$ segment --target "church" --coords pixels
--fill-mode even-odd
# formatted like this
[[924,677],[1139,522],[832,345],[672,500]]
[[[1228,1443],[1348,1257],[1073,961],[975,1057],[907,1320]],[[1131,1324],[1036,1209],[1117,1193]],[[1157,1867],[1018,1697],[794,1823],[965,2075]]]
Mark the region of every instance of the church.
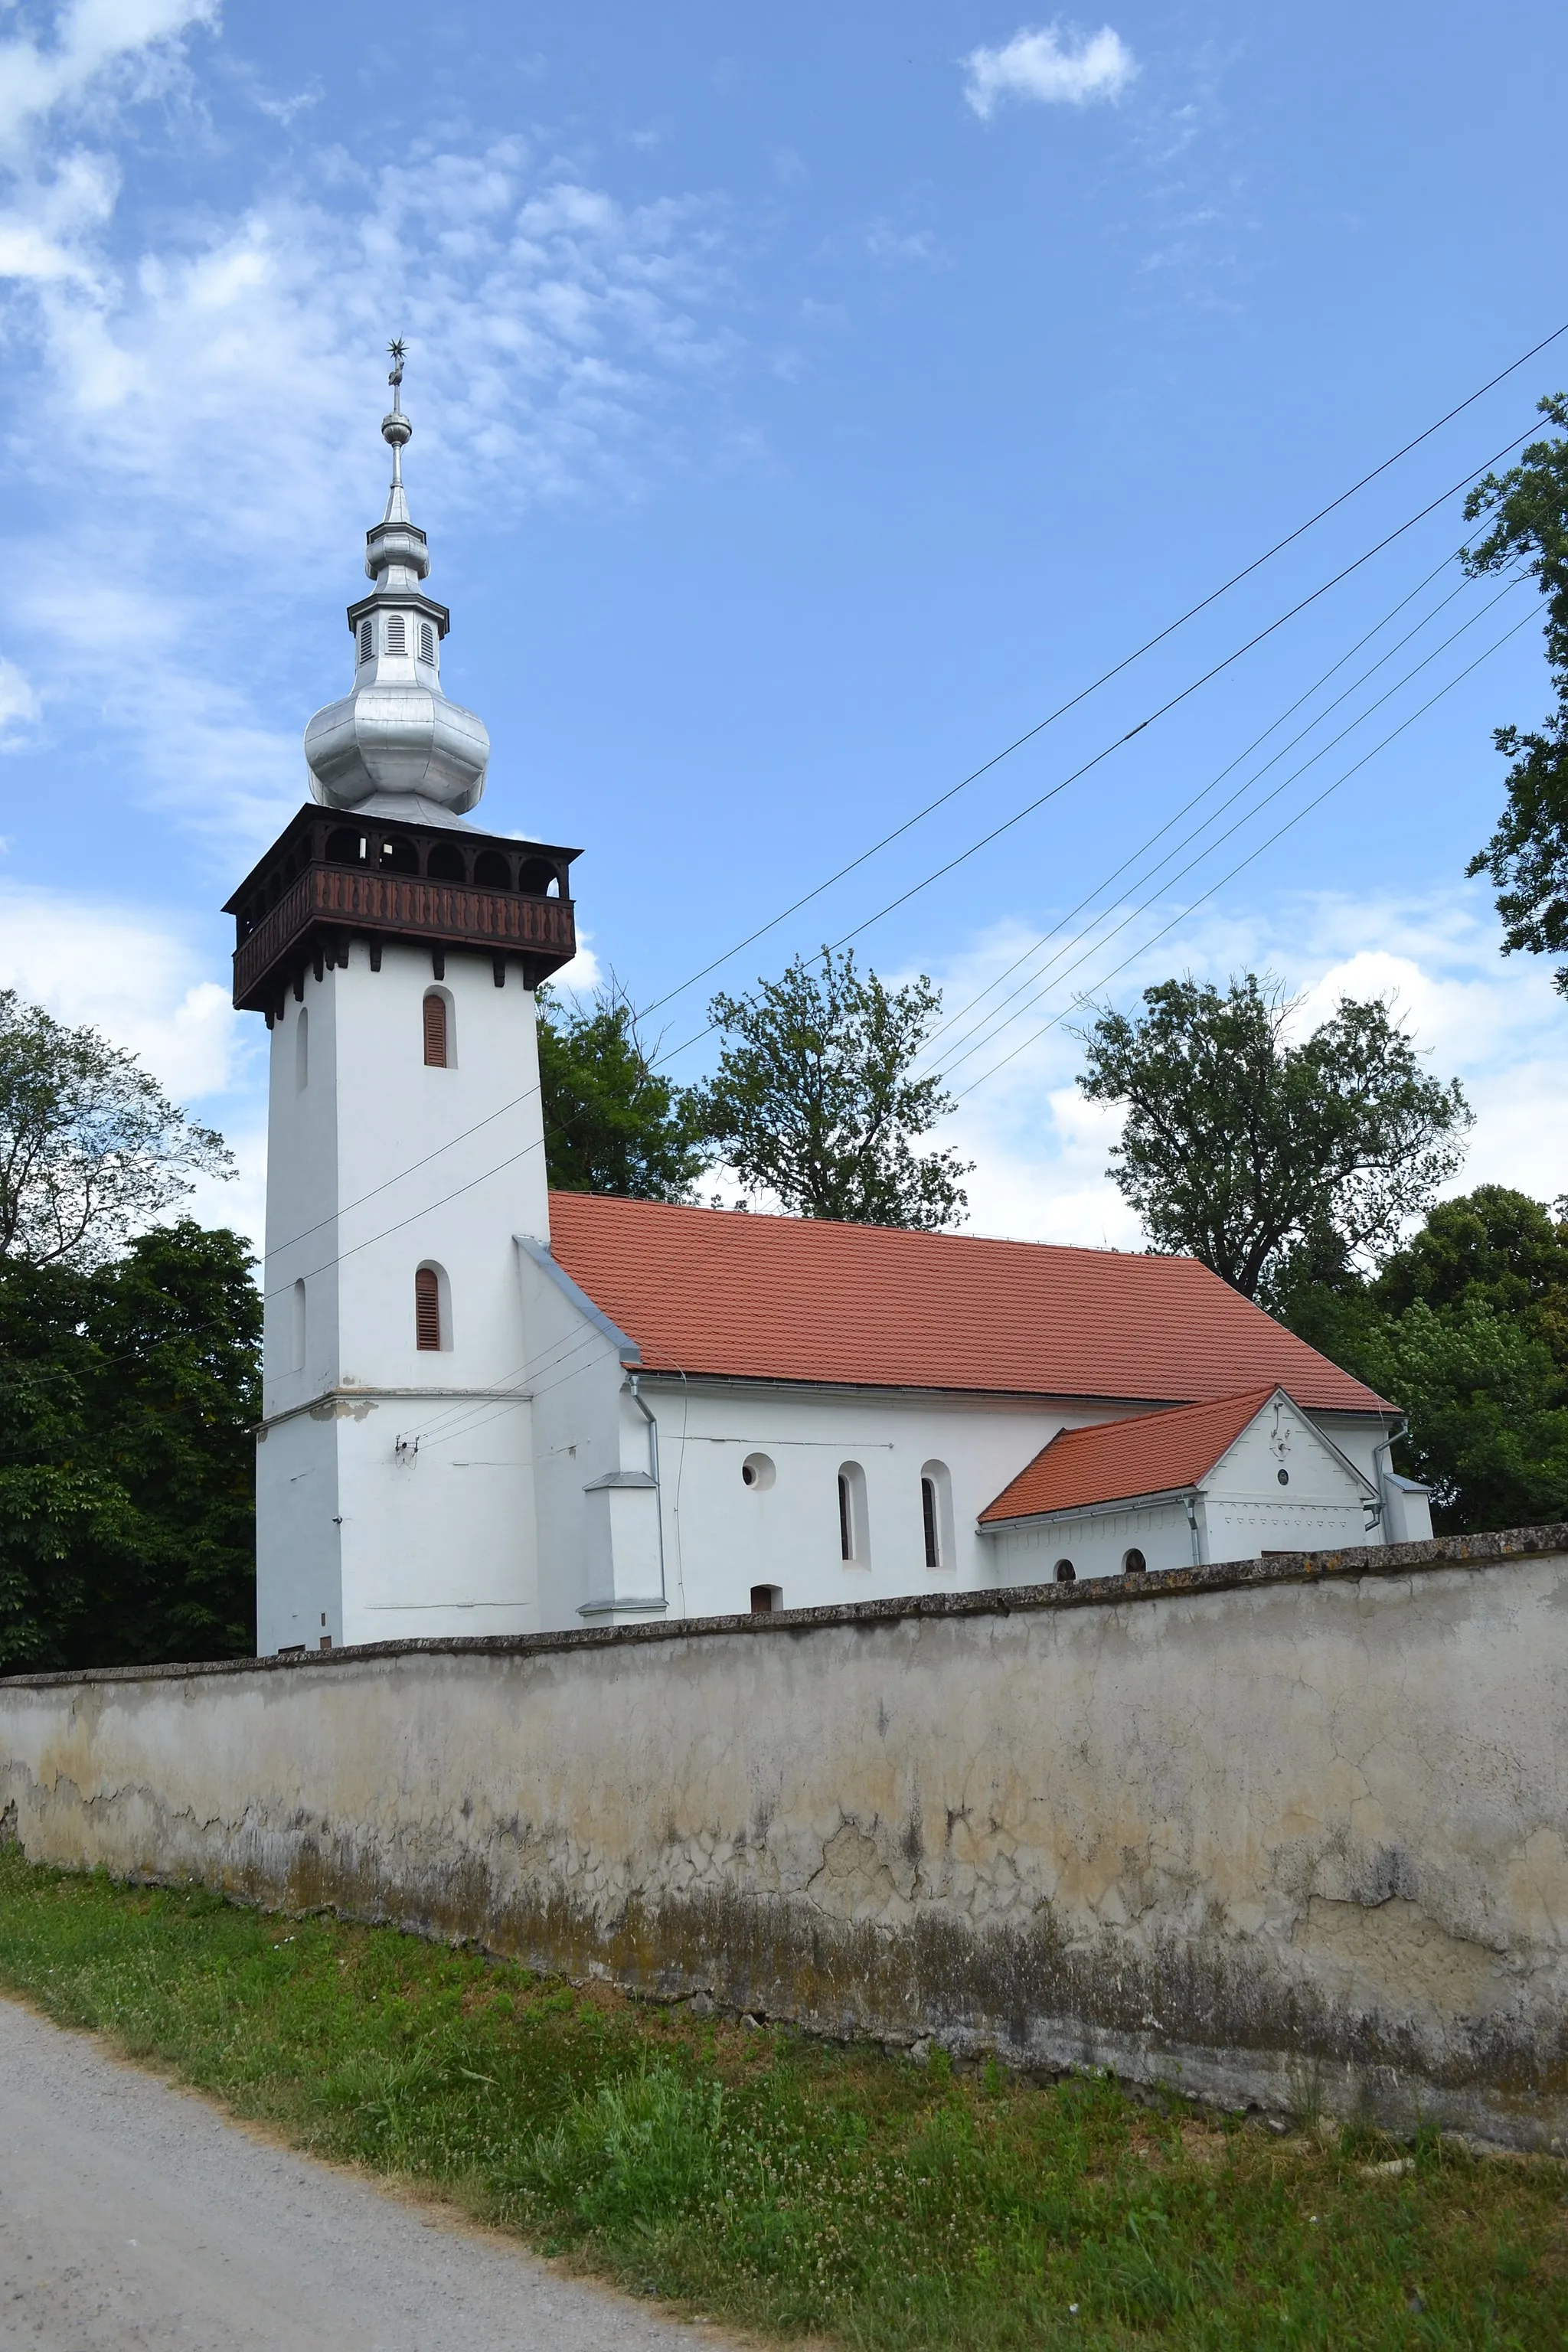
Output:
[[1398,1411],[1190,1259],[875,1228],[548,1191],[536,1042],[535,990],[574,956],[574,847],[489,834],[472,822],[490,754],[486,727],[441,688],[448,610],[425,593],[431,557],[405,500],[401,351],[395,345],[387,509],[365,540],[369,593],[348,607],[353,683],[306,729],[310,797],[233,896],[235,1005],[262,1013],[270,1034],[263,1418],[258,1433],[258,1653],[454,1635],[504,1636],[1154,1571],[1279,1552],[1415,1540],[1431,1533],[1426,1493],[1391,1471]]

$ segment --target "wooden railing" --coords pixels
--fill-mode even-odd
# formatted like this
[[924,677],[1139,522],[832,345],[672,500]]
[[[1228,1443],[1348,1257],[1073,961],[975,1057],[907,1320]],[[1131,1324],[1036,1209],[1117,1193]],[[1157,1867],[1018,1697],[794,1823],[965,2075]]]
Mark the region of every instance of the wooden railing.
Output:
[[315,930],[369,933],[501,952],[539,952],[557,963],[574,953],[574,919],[572,901],[355,867],[310,864],[235,952],[234,1001],[239,1006],[252,999],[263,982]]

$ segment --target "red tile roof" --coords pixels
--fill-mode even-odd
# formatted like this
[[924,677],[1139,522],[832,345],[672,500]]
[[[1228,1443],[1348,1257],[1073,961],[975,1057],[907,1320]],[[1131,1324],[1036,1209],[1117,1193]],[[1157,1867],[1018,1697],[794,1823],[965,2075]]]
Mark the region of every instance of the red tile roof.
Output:
[[1217,1401],[1146,1413],[1089,1428],[1060,1432],[979,1516],[982,1524],[1064,1511],[1190,1487],[1202,1480],[1274,1395],[1279,1384],[1269,1383]]
[[778,1381],[1175,1402],[1227,1398],[1247,1384],[1284,1384],[1306,1410],[1385,1411],[1383,1401],[1193,1260],[700,1209],[569,1192],[550,1196],[552,1255],[592,1300],[638,1345],[644,1368]]

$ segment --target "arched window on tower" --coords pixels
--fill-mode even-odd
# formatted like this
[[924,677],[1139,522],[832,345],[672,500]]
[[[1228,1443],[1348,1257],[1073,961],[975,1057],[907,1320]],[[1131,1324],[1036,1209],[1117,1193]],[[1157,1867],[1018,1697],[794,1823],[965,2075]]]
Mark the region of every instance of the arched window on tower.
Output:
[[309,1009],[301,1005],[297,1016],[295,1034],[295,1076],[297,1091],[303,1091],[309,1083]]
[[444,1297],[445,1284],[441,1270],[432,1264],[417,1267],[415,1279],[416,1343],[417,1351],[439,1351],[450,1345],[449,1308]]
[[421,623],[419,634],[419,657],[426,665],[434,664],[436,656],[436,635],[433,625],[428,623]]
[[359,625],[359,658],[362,663],[372,659],[374,652],[374,630],[372,622],[367,619]]
[[386,648],[389,655],[404,655],[406,650],[405,615],[394,613],[388,616],[386,627]]
[[444,1069],[450,1066],[450,1026],[448,1001],[445,992],[432,988],[425,995],[423,1002],[423,1043],[425,1066]]

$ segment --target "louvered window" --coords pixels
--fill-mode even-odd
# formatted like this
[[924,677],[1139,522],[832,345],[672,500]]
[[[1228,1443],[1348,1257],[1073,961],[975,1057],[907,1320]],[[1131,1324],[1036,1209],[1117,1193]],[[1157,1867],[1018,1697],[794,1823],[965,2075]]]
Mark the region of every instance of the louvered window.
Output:
[[419,639],[420,659],[427,665],[434,663],[436,652],[436,640],[434,627],[429,623],[421,624]]
[[359,631],[359,657],[362,662],[369,661],[373,657],[374,646],[373,624],[367,620],[361,624]]
[[420,1267],[416,1273],[416,1349],[421,1351],[439,1351],[441,1347],[441,1325],[438,1274],[433,1267]]
[[424,1062],[428,1066],[443,1068],[447,1067],[447,1009],[445,998],[438,992],[431,991],[423,999]]
[[394,614],[387,617],[387,651],[389,655],[404,655],[406,649],[405,615]]

